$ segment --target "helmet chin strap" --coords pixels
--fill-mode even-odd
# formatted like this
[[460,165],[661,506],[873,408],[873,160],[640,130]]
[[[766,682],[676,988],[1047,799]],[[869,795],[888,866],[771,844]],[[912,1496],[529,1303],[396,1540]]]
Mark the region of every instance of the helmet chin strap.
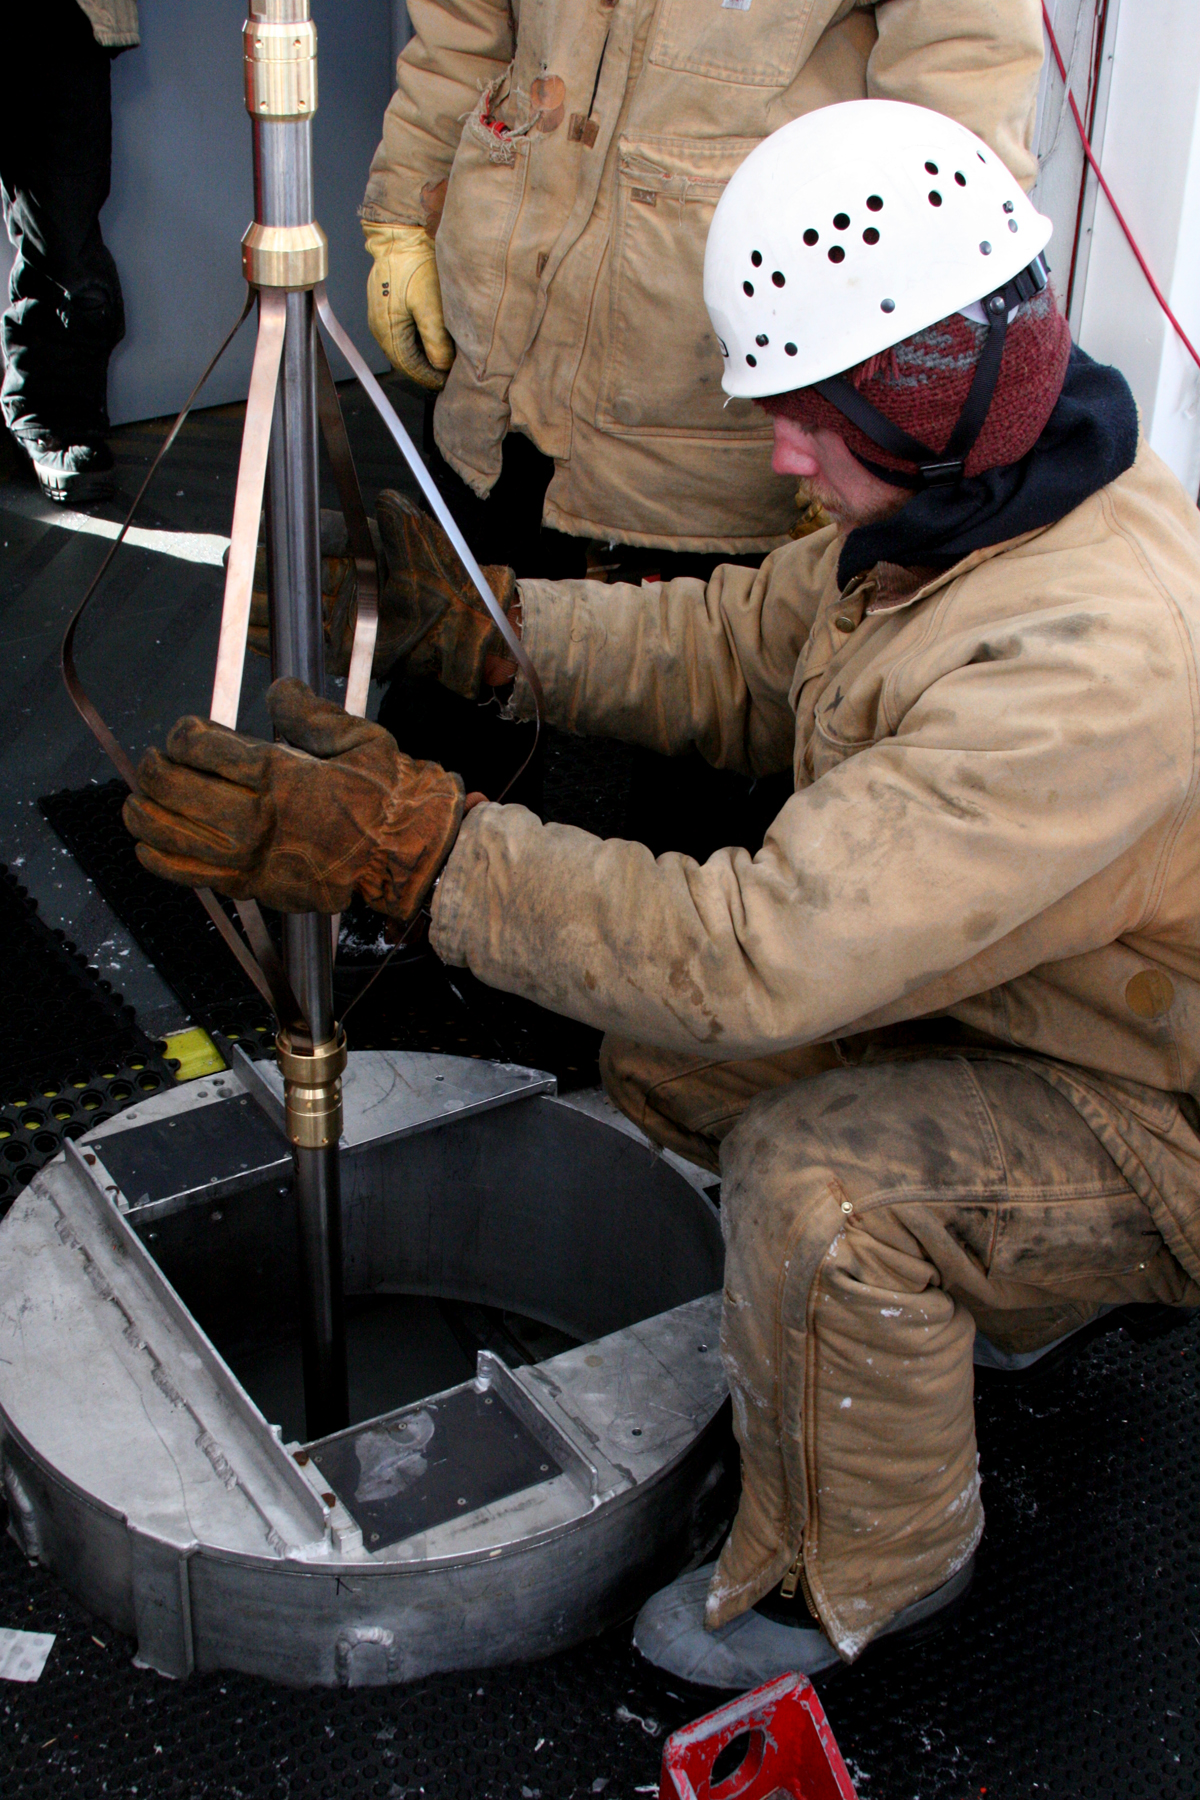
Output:
[[976,366],[969,392],[945,448],[938,453],[896,425],[858,391],[844,375],[837,375],[810,385],[884,451],[918,465],[915,474],[876,463],[852,451],[859,463],[884,482],[916,491],[955,484],[962,479],[967,458],[985,423],[1000,371],[1010,311],[1043,290],[1048,283],[1048,268],[1041,254],[1011,280],[982,299],[988,332]]

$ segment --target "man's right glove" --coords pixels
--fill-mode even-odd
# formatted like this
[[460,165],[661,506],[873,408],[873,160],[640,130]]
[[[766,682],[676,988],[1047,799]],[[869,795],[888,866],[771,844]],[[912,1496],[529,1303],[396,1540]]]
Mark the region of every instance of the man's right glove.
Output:
[[[373,529],[378,535],[383,577],[373,675],[384,680],[406,659],[412,673],[434,679],[463,698],[477,699],[485,685],[501,686],[517,673],[510,650],[476,592],[446,534],[434,518],[400,493],[387,489],[379,496]],[[357,616],[356,573],[341,514],[321,511],[322,588],[327,671],[338,676],[347,673]],[[249,647],[261,654],[270,654],[265,549],[259,548],[249,634]],[[486,566],[481,570],[519,637],[520,601],[513,572],[504,566]]]
[[363,221],[365,243],[374,261],[367,289],[369,328],[394,367],[424,388],[440,390],[454,357],[454,345],[445,328],[434,244],[423,225],[394,225]]

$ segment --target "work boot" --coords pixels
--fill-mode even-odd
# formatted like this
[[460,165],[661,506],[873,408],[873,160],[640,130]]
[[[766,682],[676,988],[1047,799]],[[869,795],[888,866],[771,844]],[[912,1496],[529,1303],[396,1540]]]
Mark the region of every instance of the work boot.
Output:
[[[705,1605],[715,1563],[687,1572],[651,1598],[637,1615],[633,1642],[643,1657],[660,1670],[695,1687],[744,1692],[792,1671],[811,1675],[839,1664],[843,1660],[816,1620],[810,1616],[800,1588],[793,1599],[783,1600],[777,1587],[754,1607],[712,1632],[704,1628]],[[950,1609],[966,1595],[974,1572],[974,1556],[942,1587],[900,1611],[876,1641],[917,1640],[949,1621]]]
[[47,430],[13,433],[15,441],[28,458],[43,494],[57,504],[76,504],[109,498],[115,490],[113,458],[106,444],[98,439],[75,442]]

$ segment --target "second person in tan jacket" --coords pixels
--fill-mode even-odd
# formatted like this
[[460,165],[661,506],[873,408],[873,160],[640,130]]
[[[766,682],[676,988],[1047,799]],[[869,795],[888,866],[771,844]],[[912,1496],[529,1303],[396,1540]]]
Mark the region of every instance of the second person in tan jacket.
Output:
[[[441,386],[433,426],[441,455],[476,495],[488,495],[499,478],[506,435],[522,433],[541,454],[521,458],[521,485],[544,487],[544,524],[576,537],[681,552],[747,554],[775,547],[795,524],[794,481],[771,471],[771,431],[748,401],[725,401],[720,358],[701,299],[700,270],[713,208],[730,177],[759,140],[791,119],[833,102],[870,96],[910,101],[949,115],[981,135],[1027,189],[1037,172],[1031,146],[1043,40],[1038,0],[683,0],[409,0],[414,37],[403,52],[361,211],[374,262],[368,298],[372,328],[394,364],[427,386]],[[536,572],[529,551],[491,533],[476,552]]]

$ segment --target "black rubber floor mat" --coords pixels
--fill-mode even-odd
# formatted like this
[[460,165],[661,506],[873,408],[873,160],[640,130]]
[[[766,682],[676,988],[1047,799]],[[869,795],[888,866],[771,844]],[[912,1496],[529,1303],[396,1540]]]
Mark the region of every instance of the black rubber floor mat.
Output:
[[[975,1583],[962,1616],[941,1634],[895,1654],[882,1651],[817,1683],[861,1800],[1193,1800],[1200,1788],[1197,1724],[1200,1461],[1194,1453],[1200,1320],[1143,1348],[1119,1331],[1098,1341],[1044,1390],[991,1387],[978,1407],[987,1525]],[[90,1800],[136,1794],[139,1800],[551,1800],[628,1800],[657,1793],[663,1735],[707,1708],[650,1674],[632,1650],[628,1626],[540,1664],[445,1675],[393,1690],[288,1691],[245,1676],[214,1673],[176,1685],[131,1666],[133,1646],[90,1618],[6,1541],[0,1549],[0,1624],[59,1635],[37,1685],[6,1684],[0,1700],[0,1792],[25,1800]]]
[[163,1058],[162,1048],[139,1030],[131,1010],[60,932],[52,931],[38,916],[35,904],[9,870],[0,866],[0,938],[6,959],[6,1016],[0,1038],[0,1216],[43,1163],[60,1150],[63,1136],[77,1136],[132,1101],[171,1084],[174,1074]]
[[[352,1049],[393,1048],[433,1051],[515,1062],[555,1073],[562,1091],[596,1084],[600,1033],[560,1018],[524,1000],[485,988],[465,971],[448,971],[429,951],[399,952],[349,1013],[387,953],[381,919],[358,906],[344,918],[334,994]],[[121,820],[125,784],[115,781],[48,795],[38,802],[50,824],[193,1018],[213,1034],[253,1050],[270,1043],[273,1025],[269,1014],[190,891],[151,876],[136,859],[133,843]]]

